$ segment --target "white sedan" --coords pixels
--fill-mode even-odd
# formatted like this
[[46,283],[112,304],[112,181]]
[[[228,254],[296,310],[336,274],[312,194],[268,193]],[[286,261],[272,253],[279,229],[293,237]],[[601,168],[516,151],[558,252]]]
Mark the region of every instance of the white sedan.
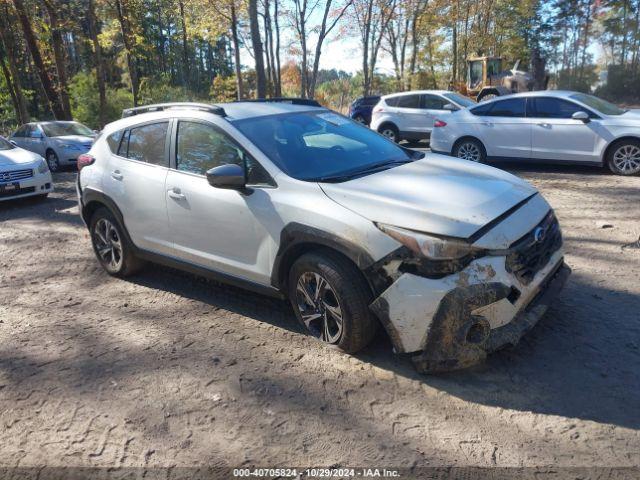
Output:
[[537,91],[499,97],[470,108],[457,111],[435,122],[431,140],[432,151],[478,162],[490,160],[511,160],[608,166],[611,171],[620,175],[632,175],[640,173],[640,110],[625,110],[591,95],[567,91]]
[[40,155],[20,148],[0,136],[0,201],[16,198],[35,196],[46,197],[53,189],[52,177],[46,162]]

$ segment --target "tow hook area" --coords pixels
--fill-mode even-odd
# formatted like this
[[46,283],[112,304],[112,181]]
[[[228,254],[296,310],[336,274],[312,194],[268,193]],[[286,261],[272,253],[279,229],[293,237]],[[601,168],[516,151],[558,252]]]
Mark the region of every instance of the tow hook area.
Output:
[[486,319],[478,316],[473,316],[471,312],[482,306],[499,301],[510,294],[511,288],[501,283],[484,283],[454,289],[443,298],[433,320],[426,344],[422,353],[412,358],[417,370],[424,373],[435,373],[465,368],[481,362],[486,358],[487,351],[485,347],[490,335],[490,326]]
[[561,261],[556,268],[540,286],[538,296],[506,325],[492,329],[486,319],[471,313],[478,308],[508,298],[511,293],[511,288],[501,283],[479,284],[457,288],[448,293],[443,299],[435,315],[423,352],[411,358],[418,371],[424,373],[436,373],[466,368],[482,362],[489,353],[509,345],[515,345],[539,320],[543,316],[552,300],[563,287],[571,273],[571,269]]

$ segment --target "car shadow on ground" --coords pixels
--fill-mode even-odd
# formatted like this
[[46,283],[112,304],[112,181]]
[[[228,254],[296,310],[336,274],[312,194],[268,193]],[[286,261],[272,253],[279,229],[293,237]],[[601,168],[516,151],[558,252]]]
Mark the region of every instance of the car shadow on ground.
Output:
[[[484,364],[468,370],[437,375],[424,375],[415,371],[408,355],[395,355],[385,334],[380,333],[371,346],[355,356],[361,360],[411,380],[421,382],[470,402],[499,408],[584,419],[636,429],[640,428],[640,327],[635,316],[640,309],[640,297],[625,292],[608,290],[574,275],[540,323],[515,347],[496,352]],[[287,302],[269,298],[163,267],[150,266],[145,272],[134,277],[131,281],[150,288],[161,289],[297,333],[303,332]],[[624,312],[612,318],[611,311]]]
[[70,173],[57,173],[53,175],[54,185],[54,194],[50,194],[47,198],[35,197],[26,197],[14,199],[10,199],[0,202],[0,222],[21,219],[37,219],[49,222],[59,222],[80,225],[82,222],[78,214],[72,214],[67,211],[77,205],[74,180],[76,175],[72,172]]

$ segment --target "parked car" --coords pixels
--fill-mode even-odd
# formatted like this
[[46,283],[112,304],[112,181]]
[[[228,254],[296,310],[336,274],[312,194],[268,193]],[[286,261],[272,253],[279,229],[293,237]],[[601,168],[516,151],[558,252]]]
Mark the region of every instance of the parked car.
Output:
[[51,174],[44,159],[39,155],[20,148],[4,138],[0,136],[0,201],[17,198],[32,196],[46,197],[53,189]]
[[349,117],[358,122],[367,125],[369,125],[371,121],[372,111],[374,107],[379,101],[381,97],[379,96],[367,96],[363,97],[360,97],[352,102],[349,108]]
[[90,128],[78,122],[61,121],[29,123],[21,126],[9,138],[20,147],[45,157],[50,170],[54,172],[65,166],[76,165],[77,157],[81,154],[87,152],[91,147],[95,134]]
[[80,213],[88,228],[97,259],[109,274],[124,277],[137,271],[145,260],[159,262],[275,296],[288,297],[299,321],[310,334],[345,351],[354,353],[369,344],[379,323],[386,329],[396,352],[412,353],[419,370],[434,371],[464,367],[482,360],[488,352],[516,341],[536,322],[571,271],[564,264],[560,227],[548,203],[529,183],[498,169],[461,160],[443,161],[443,157],[402,148],[360,124],[304,99],[287,103],[169,104],[140,107],[126,112],[127,117],[106,126],[88,154],[79,156],[78,190]]
[[413,91],[383,96],[378,104],[374,107],[370,127],[393,141],[398,142],[402,140],[414,141],[429,140],[436,118],[445,118],[450,113],[476,104],[474,101],[455,92],[443,90],[427,90],[423,91]]
[[608,166],[611,171],[620,175],[634,175],[640,173],[640,110],[625,110],[594,96],[570,91],[539,91],[501,97],[439,119],[434,130],[431,143],[431,150],[478,162],[484,162],[488,160],[512,160]]

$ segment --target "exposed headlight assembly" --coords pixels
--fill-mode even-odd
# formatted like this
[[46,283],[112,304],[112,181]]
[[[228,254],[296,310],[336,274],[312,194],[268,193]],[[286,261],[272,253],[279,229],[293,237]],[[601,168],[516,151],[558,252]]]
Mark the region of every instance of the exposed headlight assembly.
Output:
[[415,253],[434,260],[455,260],[469,255],[478,253],[484,251],[461,240],[438,237],[397,227],[377,223],[377,227],[385,233],[404,245]]
[[474,246],[462,240],[435,236],[379,223],[375,225],[383,232],[396,240],[408,249],[411,254],[404,257],[400,270],[433,278],[439,278],[460,271],[473,260],[486,255],[486,250]]

